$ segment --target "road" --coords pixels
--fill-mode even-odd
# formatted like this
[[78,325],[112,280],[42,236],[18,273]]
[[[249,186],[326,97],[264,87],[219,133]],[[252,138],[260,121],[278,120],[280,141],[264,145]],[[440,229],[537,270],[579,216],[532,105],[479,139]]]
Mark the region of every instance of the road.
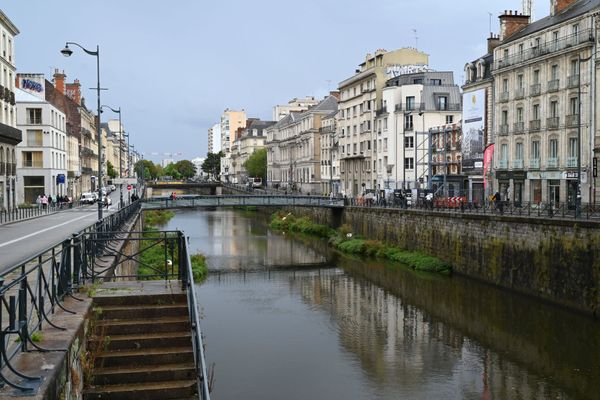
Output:
[[[22,261],[27,259],[63,240],[75,233],[91,225],[97,221],[97,204],[80,207],[33,219],[0,226],[0,273]],[[119,194],[118,190],[110,194],[113,203],[108,210],[104,209],[104,215],[110,214],[118,210]]]

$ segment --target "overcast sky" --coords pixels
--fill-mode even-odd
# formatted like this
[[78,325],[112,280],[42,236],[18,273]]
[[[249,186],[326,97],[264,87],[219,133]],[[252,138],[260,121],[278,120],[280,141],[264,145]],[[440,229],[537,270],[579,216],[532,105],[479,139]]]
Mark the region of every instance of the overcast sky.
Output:
[[[69,82],[79,78],[89,108],[95,108],[96,73],[95,59],[74,48],[73,57],[65,58],[59,52],[67,41],[77,42],[91,50],[100,45],[101,86],[110,89],[102,93],[102,103],[123,110],[123,124],[136,148],[155,161],[168,157],[162,153],[183,153],[177,159],[205,156],[207,148],[207,129],[219,120],[224,108],[245,109],[249,116],[270,119],[273,105],[287,102],[290,98],[310,95],[323,96],[351,74],[367,53],[382,48],[389,50],[415,45],[415,28],[418,36],[418,48],[430,55],[430,66],[437,70],[453,70],[456,83],[462,83],[462,70],[465,63],[485,53],[491,12],[493,32],[498,32],[498,15],[506,9],[521,10],[521,0],[418,0],[304,0],[295,2],[283,0],[101,0],[0,0],[0,7],[21,32],[16,41],[16,59],[18,72],[41,72],[50,80],[55,68],[64,70]],[[548,14],[550,0],[537,0],[534,14],[538,20]]]

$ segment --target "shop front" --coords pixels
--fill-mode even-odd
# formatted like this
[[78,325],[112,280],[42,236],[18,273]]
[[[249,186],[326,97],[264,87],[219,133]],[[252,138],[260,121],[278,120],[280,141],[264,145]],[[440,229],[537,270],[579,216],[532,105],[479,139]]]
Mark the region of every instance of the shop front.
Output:
[[496,171],[496,179],[498,180],[499,190],[502,200],[512,202],[514,202],[516,206],[520,206],[523,201],[524,185],[527,175],[526,171],[518,170],[513,171]]

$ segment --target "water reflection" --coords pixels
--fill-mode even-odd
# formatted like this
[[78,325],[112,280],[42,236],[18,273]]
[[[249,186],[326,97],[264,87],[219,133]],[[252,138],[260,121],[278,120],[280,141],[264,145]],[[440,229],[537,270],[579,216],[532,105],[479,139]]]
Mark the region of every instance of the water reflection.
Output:
[[[308,268],[304,266],[322,262],[329,256],[321,250],[323,243],[294,241],[269,232],[258,218],[227,211],[180,213],[169,226],[185,229],[194,247],[209,255],[210,265],[223,273],[214,272],[198,292],[205,317],[203,325],[207,340],[209,362],[216,362],[216,386],[213,399],[325,399],[336,398],[361,399],[595,399],[600,392],[600,325],[596,322],[525,298],[457,277],[449,279],[430,275],[418,275],[408,270],[380,263],[370,263],[344,258],[330,260],[337,268]],[[273,270],[264,266],[288,264],[287,270]],[[238,274],[225,272],[249,265]]]

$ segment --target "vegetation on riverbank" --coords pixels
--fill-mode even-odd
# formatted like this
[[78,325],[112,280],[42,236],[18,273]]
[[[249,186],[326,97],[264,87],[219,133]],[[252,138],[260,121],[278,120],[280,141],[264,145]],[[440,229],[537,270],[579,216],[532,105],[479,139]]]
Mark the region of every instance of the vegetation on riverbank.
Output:
[[[178,274],[179,257],[178,250],[176,245],[171,245],[168,239],[166,246],[163,240],[158,242],[157,238],[164,238],[164,235],[159,235],[157,226],[164,225],[170,221],[175,214],[171,211],[160,210],[144,211],[144,237],[149,239],[140,242],[141,249],[147,249],[140,254],[139,258],[141,262],[138,268],[138,278],[150,280],[159,280],[164,278],[161,275],[168,273],[173,274]],[[193,276],[196,283],[206,279],[208,272],[205,256],[199,253],[190,255]],[[174,233],[169,233],[166,238],[174,237]]]
[[328,239],[331,246],[344,253],[361,256],[381,258],[402,263],[417,271],[442,273],[446,274],[451,272],[451,266],[438,258],[419,252],[404,250],[376,240],[368,240],[352,233],[351,229],[347,224],[336,230],[326,225],[318,224],[307,217],[297,218],[290,213],[276,213],[271,217],[270,227],[274,229],[291,232],[306,234]]

